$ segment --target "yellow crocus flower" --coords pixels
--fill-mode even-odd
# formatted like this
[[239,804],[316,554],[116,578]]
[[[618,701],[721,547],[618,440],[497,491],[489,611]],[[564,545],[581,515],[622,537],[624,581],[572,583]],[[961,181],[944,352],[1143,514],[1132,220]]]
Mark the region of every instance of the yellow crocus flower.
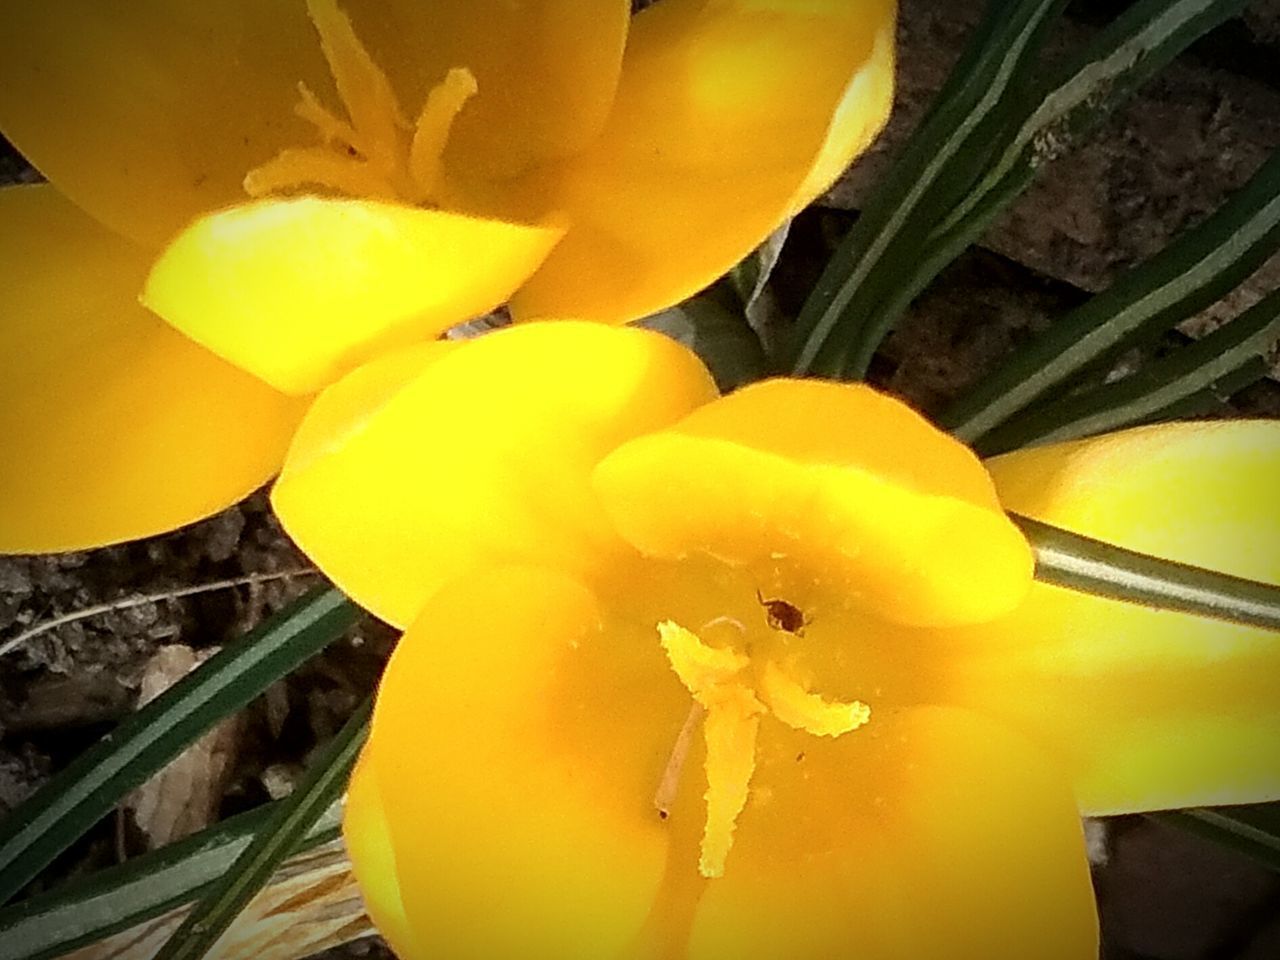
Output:
[[[894,3],[890,0],[665,0],[632,17],[628,0],[229,0],[225,2],[56,0],[10,9],[0,40],[0,127],[51,183],[0,191],[6,322],[0,327],[0,427],[9,449],[0,479],[0,550],[48,551],[102,544],[169,529],[227,506],[272,475],[309,396],[346,371],[395,347],[421,342],[508,300],[520,320],[564,316],[621,323],[671,305],[711,282],[834,179],[882,126],[892,98]],[[145,281],[144,302],[171,327],[134,302]]]
[[775,379],[720,397],[696,356],[651,332],[564,321],[511,328],[462,344],[429,344],[384,356],[324,390],[301,427],[272,498],[286,529],[347,593],[407,631],[391,658],[347,804],[345,835],[371,914],[401,957],[946,958],[1096,958],[1098,929],[1078,814],[1280,799],[1280,640],[1265,631],[1117,603],[1032,582],[1031,551],[1004,508],[1174,559],[1280,584],[1280,423],[1168,424],[1008,455],[985,463],[899,402],[862,385]]

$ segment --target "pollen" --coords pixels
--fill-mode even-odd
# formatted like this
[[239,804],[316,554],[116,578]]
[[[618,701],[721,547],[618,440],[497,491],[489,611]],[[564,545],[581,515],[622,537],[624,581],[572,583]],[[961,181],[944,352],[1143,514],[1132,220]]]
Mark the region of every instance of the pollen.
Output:
[[288,147],[247,174],[243,186],[250,196],[257,197],[315,187],[354,197],[394,200],[426,206],[438,200],[448,189],[442,160],[455,118],[479,87],[475,78],[466,67],[454,67],[429,93],[415,124],[408,123],[389,79],[359,39],[350,20],[334,0],[307,0],[307,8],[348,120],[333,114],[305,84],[300,83],[295,113],[315,128],[320,145]]
[[[732,649],[709,646],[695,633],[669,620],[658,623],[659,640],[673,670],[701,710],[706,753],[705,767],[707,816],[700,848],[699,873],[707,878],[722,877],[738,820],[750,797],[761,718],[770,713],[783,724],[818,736],[837,737],[867,724],[872,710],[859,700],[850,703],[828,700],[808,690],[772,659],[755,672],[750,656]],[[664,774],[659,810],[670,808],[670,774]]]

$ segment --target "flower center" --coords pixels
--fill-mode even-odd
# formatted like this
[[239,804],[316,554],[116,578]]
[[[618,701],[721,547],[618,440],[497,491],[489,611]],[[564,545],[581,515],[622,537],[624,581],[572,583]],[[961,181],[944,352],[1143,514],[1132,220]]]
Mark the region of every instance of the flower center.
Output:
[[307,0],[307,10],[320,38],[322,49],[349,120],[344,120],[330,112],[301,81],[295,113],[315,127],[322,144],[316,146],[287,148],[246,175],[243,188],[253,198],[309,186],[325,188],[351,196],[395,200],[424,205],[439,201],[446,191],[442,157],[455,118],[478,88],[473,74],[465,68],[453,68],[429,93],[414,125],[407,122],[387,77],[356,36],[349,18],[333,0]]
[[[863,701],[832,701],[808,690],[781,658],[768,649],[753,655],[728,647],[711,646],[698,634],[668,619],[657,624],[660,642],[674,672],[697,704],[691,722],[701,712],[706,750],[707,816],[700,849],[699,872],[706,877],[722,877],[738,817],[746,805],[755,764],[756,746],[761,718],[768,714],[792,728],[818,736],[837,737],[857,729],[869,722],[871,710]],[[804,622],[799,610],[784,600],[762,600],[771,630],[795,634]],[[665,774],[660,794],[678,777],[671,769],[686,748],[691,723],[687,723]],[[738,622],[720,617],[703,627],[703,633],[727,623],[746,634]]]

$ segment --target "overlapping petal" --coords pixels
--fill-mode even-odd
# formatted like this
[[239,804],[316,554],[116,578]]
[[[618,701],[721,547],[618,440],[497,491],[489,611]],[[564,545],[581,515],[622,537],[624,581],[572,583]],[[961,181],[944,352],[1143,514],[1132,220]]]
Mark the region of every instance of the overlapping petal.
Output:
[[[436,594],[408,639],[397,646],[374,717],[376,775],[385,801],[405,908],[417,940],[432,956],[477,957],[532,956],[594,958],[620,955],[647,915],[664,872],[665,833],[649,802],[662,762],[663,739],[680,728],[683,687],[662,669],[663,657],[656,643],[622,645],[600,632],[600,611],[590,591],[556,571],[492,567],[473,577],[454,581]],[[642,701],[659,713],[634,709]]]
[[[982,654],[966,664],[967,697],[1040,734],[1060,752],[1073,775],[1081,808],[1099,814],[1195,805],[1255,802],[1280,796],[1280,646],[1273,632],[1101,599],[1037,583],[1023,606],[1012,616],[975,630],[965,640]],[[1280,585],[1280,423],[1257,421],[1174,424],[1137,429],[1094,439],[1031,449],[997,458],[989,464],[1006,507],[1074,531],[1143,552]]]
[[[991,481],[973,453],[899,402],[866,387],[809,381],[772,380],[748,386],[695,412],[666,431],[650,434],[622,446],[601,464],[594,480],[615,525],[643,554],[670,559],[703,552],[736,565],[758,564],[778,555],[829,580],[879,616],[901,624],[938,625],[987,620],[1013,609],[1031,584],[1032,558],[1026,542],[1000,509]],[[975,569],[972,556],[981,554],[984,562]],[[832,422],[849,425],[832,431]]]
[[387,203],[307,197],[243,205],[199,220],[169,245],[148,276],[142,302],[194,340],[282,391],[295,394],[315,392],[362,363],[395,348],[432,339],[467,318],[485,313],[502,303],[553,247],[563,232],[555,227],[527,226]]
[[[206,214],[171,243],[148,284],[146,303],[198,343],[284,392],[311,393],[363,362],[490,309],[537,273],[521,312],[620,321],[666,306],[712,280],[832,179],[880,127],[892,97],[892,0],[796,5],[671,0],[641,16],[622,63],[631,17],[623,0],[409,4],[274,1],[228,15],[185,4],[109,9],[72,0],[23,13],[8,51],[16,79],[0,100],[0,122],[56,184],[109,227],[150,243],[160,240],[193,216]],[[342,190],[364,199],[269,201],[208,214],[253,193],[317,187]],[[568,269],[539,270],[561,235],[558,228],[532,226],[568,212],[565,226],[577,240],[562,253]],[[465,216],[416,208],[418,203],[468,210]],[[635,249],[618,248],[615,230],[637,240]],[[88,107],[49,109],[50,98]],[[580,302],[588,288],[605,306]]]
[[584,576],[621,547],[588,485],[595,463],[624,439],[667,425],[716,394],[710,375],[692,353],[658,334],[636,329],[614,329],[587,323],[564,322],[501,330],[440,356],[440,348],[424,345],[406,357],[391,355],[341,381],[322,395],[302,426],[272,499],[291,536],[352,596],[390,622],[407,625],[427,596],[449,578],[495,562],[545,562]]
[[7,188],[0,195],[0,284],[4,322],[0,326],[0,430],[6,450],[0,473],[0,551],[27,552],[75,549],[154,534],[212,514],[248,494],[275,473],[304,404],[278,393],[193,344],[141,308],[135,300],[149,258],[142,251],[106,231],[47,185]]
[[573,230],[512,302],[519,318],[570,316],[616,322],[646,315],[678,301],[708,285],[831,182],[872,139],[886,119],[892,99],[894,6],[892,0],[828,0],[799,4],[782,0],[663,0],[634,17],[616,102],[600,140],[562,169],[546,174],[548,186],[571,216]]
[[347,787],[343,828],[346,849],[356,872],[362,878],[361,891],[366,910],[382,936],[400,957],[421,956],[404,909],[394,846],[388,821],[388,814],[373,767],[372,750],[367,748],[362,753]]

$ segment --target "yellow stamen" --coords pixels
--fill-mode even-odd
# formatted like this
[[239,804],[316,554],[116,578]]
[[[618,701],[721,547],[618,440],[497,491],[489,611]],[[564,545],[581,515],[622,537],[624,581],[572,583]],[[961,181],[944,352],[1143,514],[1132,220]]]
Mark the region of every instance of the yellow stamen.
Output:
[[332,113],[306,85],[299,82],[295,114],[315,127],[323,147],[288,148],[246,175],[243,188],[253,197],[315,185],[353,196],[423,203],[439,199],[444,192],[443,154],[458,113],[477,91],[477,82],[469,70],[455,67],[430,93],[414,128],[407,123],[388,78],[356,36],[350,20],[334,0],[306,0],[307,9],[320,38],[322,49],[350,122]]
[[353,127],[330,112],[301,80],[297,86],[300,98],[294,109],[297,116],[315,126],[326,146],[337,144],[341,147],[357,151],[356,144],[359,138]]
[[324,187],[352,196],[392,199],[397,198],[397,192],[390,182],[366,163],[341,156],[323,148],[289,148],[282,151],[274,158],[249,172],[242,183],[246,193],[255,198],[290,189],[305,183]]
[[409,159],[410,175],[421,197],[427,198],[438,194],[443,176],[442,158],[455,118],[469,99],[477,93],[478,86],[474,75],[464,67],[449,70],[444,80],[431,90],[416,123]]
[[698,635],[671,621],[662,621],[658,626],[660,641],[676,674],[698,702],[708,709],[715,688],[724,683],[730,681],[750,664],[749,658],[732,650],[715,648],[706,645]]
[[763,668],[760,679],[759,694],[773,715],[788,726],[819,736],[838,736],[855,730],[868,722],[871,714],[870,707],[860,701],[848,703],[827,700],[818,694],[809,692],[798,682],[786,673],[771,660]]
[[403,155],[403,134],[408,127],[387,76],[377,65],[357,37],[348,16],[339,9],[335,0],[307,0],[307,10],[320,36],[322,49],[351,122],[360,142],[355,145],[367,159],[384,158],[394,161]]

